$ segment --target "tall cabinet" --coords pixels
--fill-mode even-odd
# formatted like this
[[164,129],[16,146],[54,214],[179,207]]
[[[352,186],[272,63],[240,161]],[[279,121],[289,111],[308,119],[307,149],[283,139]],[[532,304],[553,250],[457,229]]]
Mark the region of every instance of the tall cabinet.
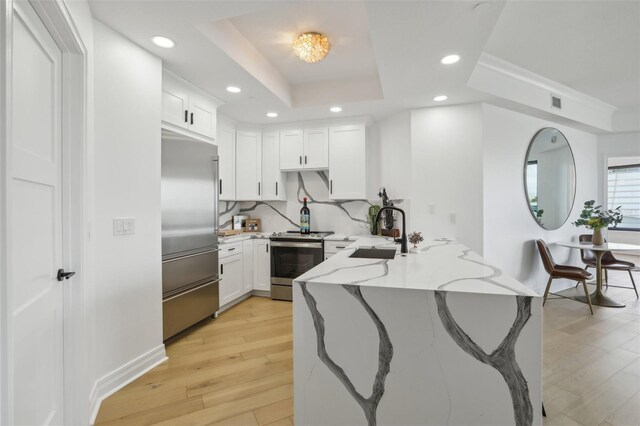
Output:
[[235,131],[232,127],[220,126],[218,129],[218,135],[217,139],[219,163],[219,199],[222,201],[232,201],[236,199],[235,183],[236,179],[236,150]]
[[262,147],[261,170],[262,174],[261,187],[261,200],[286,200],[286,175],[281,171],[280,164],[280,132],[264,132],[262,135]]
[[261,133],[252,131],[236,131],[236,200],[260,200],[262,192],[262,176],[261,172],[262,160],[262,156]]
[[330,127],[329,132],[329,198],[335,200],[367,199],[368,170],[367,165],[366,129],[364,124]]

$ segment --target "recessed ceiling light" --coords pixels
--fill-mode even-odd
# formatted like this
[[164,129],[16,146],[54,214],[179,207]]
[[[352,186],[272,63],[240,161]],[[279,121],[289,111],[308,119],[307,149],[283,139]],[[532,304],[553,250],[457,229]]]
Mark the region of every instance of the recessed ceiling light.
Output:
[[270,112],[266,114],[267,117],[272,118],[278,117],[278,113],[274,112]]
[[338,106],[335,106],[330,108],[330,111],[335,113],[343,111],[342,110],[342,108]]
[[433,98],[434,101],[439,102],[445,101],[448,97],[445,95],[440,95]]
[[449,55],[442,58],[441,61],[442,64],[453,64],[459,61],[461,56],[453,54],[451,55]]
[[175,46],[175,42],[172,40],[166,37],[160,36],[153,36],[152,39],[153,43],[160,47],[167,48],[171,48]]
[[240,93],[241,91],[242,90],[238,87],[234,86],[229,86],[225,89],[229,92],[234,93]]

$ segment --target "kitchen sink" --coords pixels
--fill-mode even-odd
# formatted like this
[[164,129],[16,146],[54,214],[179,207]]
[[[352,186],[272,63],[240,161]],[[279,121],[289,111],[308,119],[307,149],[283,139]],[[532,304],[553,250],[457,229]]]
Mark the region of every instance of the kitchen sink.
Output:
[[359,248],[353,253],[348,257],[355,258],[380,259],[392,259],[395,257],[396,251],[395,249],[387,249],[365,248]]

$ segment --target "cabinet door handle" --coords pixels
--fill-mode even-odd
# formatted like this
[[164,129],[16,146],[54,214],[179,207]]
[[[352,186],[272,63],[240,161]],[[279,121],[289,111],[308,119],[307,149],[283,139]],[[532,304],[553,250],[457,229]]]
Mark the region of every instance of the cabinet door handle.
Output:
[[223,192],[222,186],[223,188],[223,182],[221,178],[219,181],[219,192],[221,196]]
[[299,160],[300,165],[302,165],[302,155],[301,157],[300,155]]
[[232,247],[227,250],[229,251],[233,251],[237,248],[234,247]]
[[258,195],[261,195],[261,185],[259,181],[258,184]]
[[267,254],[269,251],[269,245],[267,244],[265,246]]
[[332,194],[333,188],[333,183],[331,179],[330,181],[330,194]]
[[278,193],[278,182],[275,182],[275,194],[277,197]]
[[194,123],[194,113],[191,113],[190,116],[190,124],[193,125]]
[[184,119],[185,123],[188,123],[188,110],[185,110],[185,114]]
[[225,274],[224,273],[224,264],[222,264],[220,265],[221,275]]
[[307,163],[307,155],[304,156],[304,162],[306,166]]

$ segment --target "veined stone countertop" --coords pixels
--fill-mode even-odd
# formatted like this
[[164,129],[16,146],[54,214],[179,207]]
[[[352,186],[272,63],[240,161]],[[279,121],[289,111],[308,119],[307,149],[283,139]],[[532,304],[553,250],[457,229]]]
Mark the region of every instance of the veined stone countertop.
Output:
[[227,244],[252,239],[268,239],[271,233],[265,232],[260,232],[256,233],[244,233],[230,236],[226,237],[218,237],[218,244]]
[[[295,282],[343,285],[357,285],[373,287],[424,290],[443,290],[453,292],[530,296],[539,297],[535,292],[487,262],[480,256],[461,243],[456,241],[443,239],[424,242],[418,246],[419,253],[399,254],[399,245],[381,237],[363,237],[352,243],[348,247],[296,279]],[[397,252],[395,259],[365,259],[348,257],[358,248],[396,248]]]

